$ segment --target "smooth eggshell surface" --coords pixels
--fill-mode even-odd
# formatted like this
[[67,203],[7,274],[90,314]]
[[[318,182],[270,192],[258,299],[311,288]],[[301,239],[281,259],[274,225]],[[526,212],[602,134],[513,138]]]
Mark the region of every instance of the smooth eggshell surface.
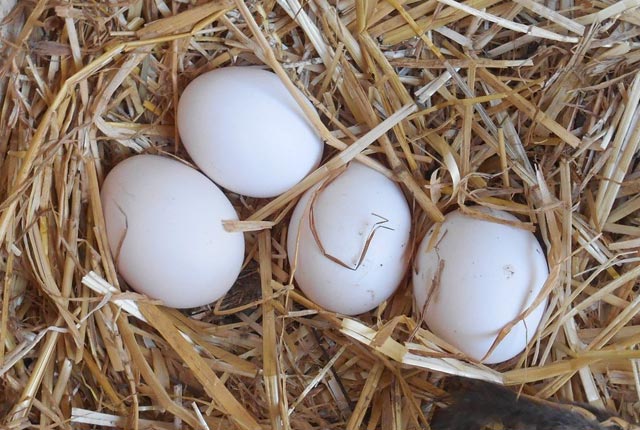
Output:
[[180,98],[177,115],[178,129],[184,145],[193,160],[203,172],[219,185],[233,192],[252,197],[271,197],[281,194],[294,186],[320,163],[323,150],[323,143],[307,120],[303,112],[276,74],[252,67],[228,67],[214,70],[201,75],[188,84]]
[[132,288],[171,307],[186,308],[205,305],[222,297],[233,285],[240,271],[244,256],[244,239],[242,233],[230,233],[224,230],[222,220],[237,220],[237,215],[232,205],[220,189],[201,173],[175,160],[153,155],[138,155],[121,162],[110,171],[102,186],[101,197],[110,249],[117,263],[119,272]]
[[[536,238],[531,232],[512,226],[473,218],[458,211],[446,214],[445,221],[441,224],[437,239],[433,240],[434,228],[429,231],[420,245],[415,258],[415,268],[413,276],[413,288],[418,311],[422,311],[441,261],[443,265],[438,285],[434,286],[424,315],[425,322],[434,333],[476,360],[482,359],[492,345],[501,329],[529,306],[536,298],[548,276],[548,268],[544,254]],[[485,362],[489,364],[506,361],[521,353],[535,334],[546,305],[544,301],[526,318],[515,325]],[[517,217],[505,212],[481,208],[477,209],[500,219],[515,221]],[[430,243],[436,246],[429,250]]]
[[[403,278],[408,262],[407,248],[410,240],[411,217],[409,207],[399,186],[383,175],[355,161],[341,174],[321,190],[318,184],[305,193],[295,208],[290,221],[287,244],[289,262],[294,269],[294,276],[301,290],[313,301],[328,310],[348,315],[356,315],[373,309],[391,296]],[[315,229],[325,252],[350,267],[345,267],[325,256],[313,236],[309,221],[311,201],[314,195],[313,214]],[[370,241],[363,262],[358,266],[358,262],[366,246],[367,240],[377,223],[386,228],[378,228]]]

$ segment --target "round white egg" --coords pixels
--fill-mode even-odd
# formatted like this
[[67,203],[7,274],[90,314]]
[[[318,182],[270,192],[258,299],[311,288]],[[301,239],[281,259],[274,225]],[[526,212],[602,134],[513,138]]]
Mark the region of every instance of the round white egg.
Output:
[[[411,222],[410,209],[399,186],[380,173],[355,161],[340,175],[325,186],[318,184],[303,195],[292,214],[287,239],[288,258],[298,285],[307,297],[325,309],[347,315],[356,315],[373,309],[391,296],[401,281],[408,265]],[[313,224],[323,251],[314,237],[310,224],[311,206],[313,200]]]
[[193,160],[203,172],[219,185],[233,192],[248,196],[265,198],[276,196],[292,188],[320,163],[323,150],[323,143],[292,96],[276,74],[253,67],[228,67],[214,70],[201,75],[189,83],[182,94],[178,105],[177,122],[180,135],[186,149]]
[[[433,238],[435,226],[430,229],[420,245],[415,258],[413,278],[413,286],[417,311],[424,314],[424,321],[434,333],[472,358],[479,361],[486,355],[502,328],[531,305],[541,290],[548,276],[548,268],[544,254],[537,239],[531,232],[512,226],[480,219],[455,211],[446,215],[445,220],[439,227],[438,238]],[[484,363],[490,364],[506,361],[522,352],[537,330],[546,306],[544,301],[524,319],[514,326]],[[516,217],[506,212],[477,207],[477,209],[499,219],[517,221]]]
[[237,215],[231,203],[217,186],[199,172],[175,160],[155,155],[139,155],[127,159],[114,167],[106,177],[101,190],[101,197],[109,246],[120,274],[135,290],[174,308],[187,308],[205,305],[219,299],[231,288],[240,272],[244,256],[244,239],[242,233],[228,232],[223,228],[223,220],[237,220]]

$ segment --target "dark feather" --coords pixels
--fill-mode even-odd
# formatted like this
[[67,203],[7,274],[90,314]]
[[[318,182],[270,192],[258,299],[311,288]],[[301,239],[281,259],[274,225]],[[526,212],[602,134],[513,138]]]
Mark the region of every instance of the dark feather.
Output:
[[604,429],[596,418],[611,417],[607,412],[597,410],[598,415],[586,410],[584,414],[577,411],[577,406],[554,404],[550,402],[540,401],[519,395],[508,388],[495,384],[481,381],[469,380],[463,380],[453,388],[446,400],[449,405],[446,409],[440,410],[434,417],[432,424],[433,430],[474,430],[493,429],[516,430],[599,430]]

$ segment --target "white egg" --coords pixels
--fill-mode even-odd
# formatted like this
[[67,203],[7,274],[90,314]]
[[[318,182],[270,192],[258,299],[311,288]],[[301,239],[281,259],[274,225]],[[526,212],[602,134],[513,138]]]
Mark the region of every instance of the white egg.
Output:
[[199,76],[186,87],[180,98],[177,115],[177,123],[184,146],[198,167],[217,184],[233,192],[252,197],[271,197],[281,194],[294,186],[320,163],[323,150],[323,143],[292,96],[276,74],[253,67],[229,67],[214,70]]
[[[356,315],[373,309],[391,296],[401,281],[408,265],[411,222],[410,209],[399,186],[380,173],[359,163],[354,162],[341,174],[325,186],[317,185],[305,193],[295,208],[290,221],[287,242],[288,257],[298,286],[313,301],[328,310],[348,315]],[[314,237],[309,221],[313,205],[313,224],[323,251]]]
[[115,166],[108,174],[102,186],[101,196],[110,250],[117,264],[117,270],[132,288],[171,307],[182,308],[201,306],[219,299],[231,288],[240,272],[244,256],[244,239],[242,233],[229,233],[223,227],[222,220],[237,220],[237,215],[232,205],[219,188],[201,173],[175,160],[153,155],[140,155],[129,158]]
[[[417,251],[414,265],[413,286],[417,310],[424,313],[424,321],[434,333],[472,358],[478,360],[484,357],[504,326],[513,320],[535,300],[548,276],[548,268],[544,254],[536,238],[531,232],[512,226],[473,218],[458,211],[446,215],[445,220],[439,227],[438,238],[432,238],[436,225],[427,233]],[[527,318],[515,325],[485,362],[489,364],[506,361],[521,353],[537,331],[546,305],[544,301]],[[516,221],[516,217],[506,212],[481,208],[477,209],[500,219]]]

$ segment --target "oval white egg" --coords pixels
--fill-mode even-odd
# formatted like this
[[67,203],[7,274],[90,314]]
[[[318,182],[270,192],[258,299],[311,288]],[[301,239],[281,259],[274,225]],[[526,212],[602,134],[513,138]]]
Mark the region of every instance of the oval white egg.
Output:
[[[408,265],[411,222],[410,209],[399,186],[380,173],[355,161],[344,172],[324,186],[319,184],[307,191],[300,200],[291,217],[287,240],[288,258],[298,285],[308,298],[328,310],[348,315],[356,315],[373,309],[391,296],[401,281]],[[312,201],[313,205],[313,223],[318,240],[314,237],[310,222]]]
[[101,196],[109,246],[120,274],[132,288],[171,307],[186,308],[205,305],[219,299],[231,288],[240,272],[244,256],[244,239],[242,233],[230,233],[223,229],[222,220],[237,220],[237,215],[232,205],[219,188],[201,173],[175,160],[153,155],[139,155],[127,159],[114,167],[105,178],[101,191]]
[[[413,286],[417,311],[424,314],[424,320],[431,331],[472,358],[478,360],[484,357],[504,326],[513,320],[535,300],[548,276],[548,268],[544,254],[535,236],[530,232],[516,227],[471,217],[457,210],[446,215],[445,220],[439,227],[438,238],[432,238],[436,226],[431,228],[418,248],[414,263]],[[502,362],[514,357],[523,351],[536,332],[546,306],[546,302],[539,305],[528,317],[516,324],[484,363],[489,364]],[[476,208],[496,218],[513,221],[518,219],[506,212],[482,208]]]
[[181,138],[187,151],[199,168],[217,184],[233,192],[252,197],[271,197],[281,194],[294,186],[320,163],[323,150],[323,143],[307,120],[303,112],[276,74],[253,67],[228,67],[214,70],[199,76],[186,87],[180,98],[177,114],[177,122]]

